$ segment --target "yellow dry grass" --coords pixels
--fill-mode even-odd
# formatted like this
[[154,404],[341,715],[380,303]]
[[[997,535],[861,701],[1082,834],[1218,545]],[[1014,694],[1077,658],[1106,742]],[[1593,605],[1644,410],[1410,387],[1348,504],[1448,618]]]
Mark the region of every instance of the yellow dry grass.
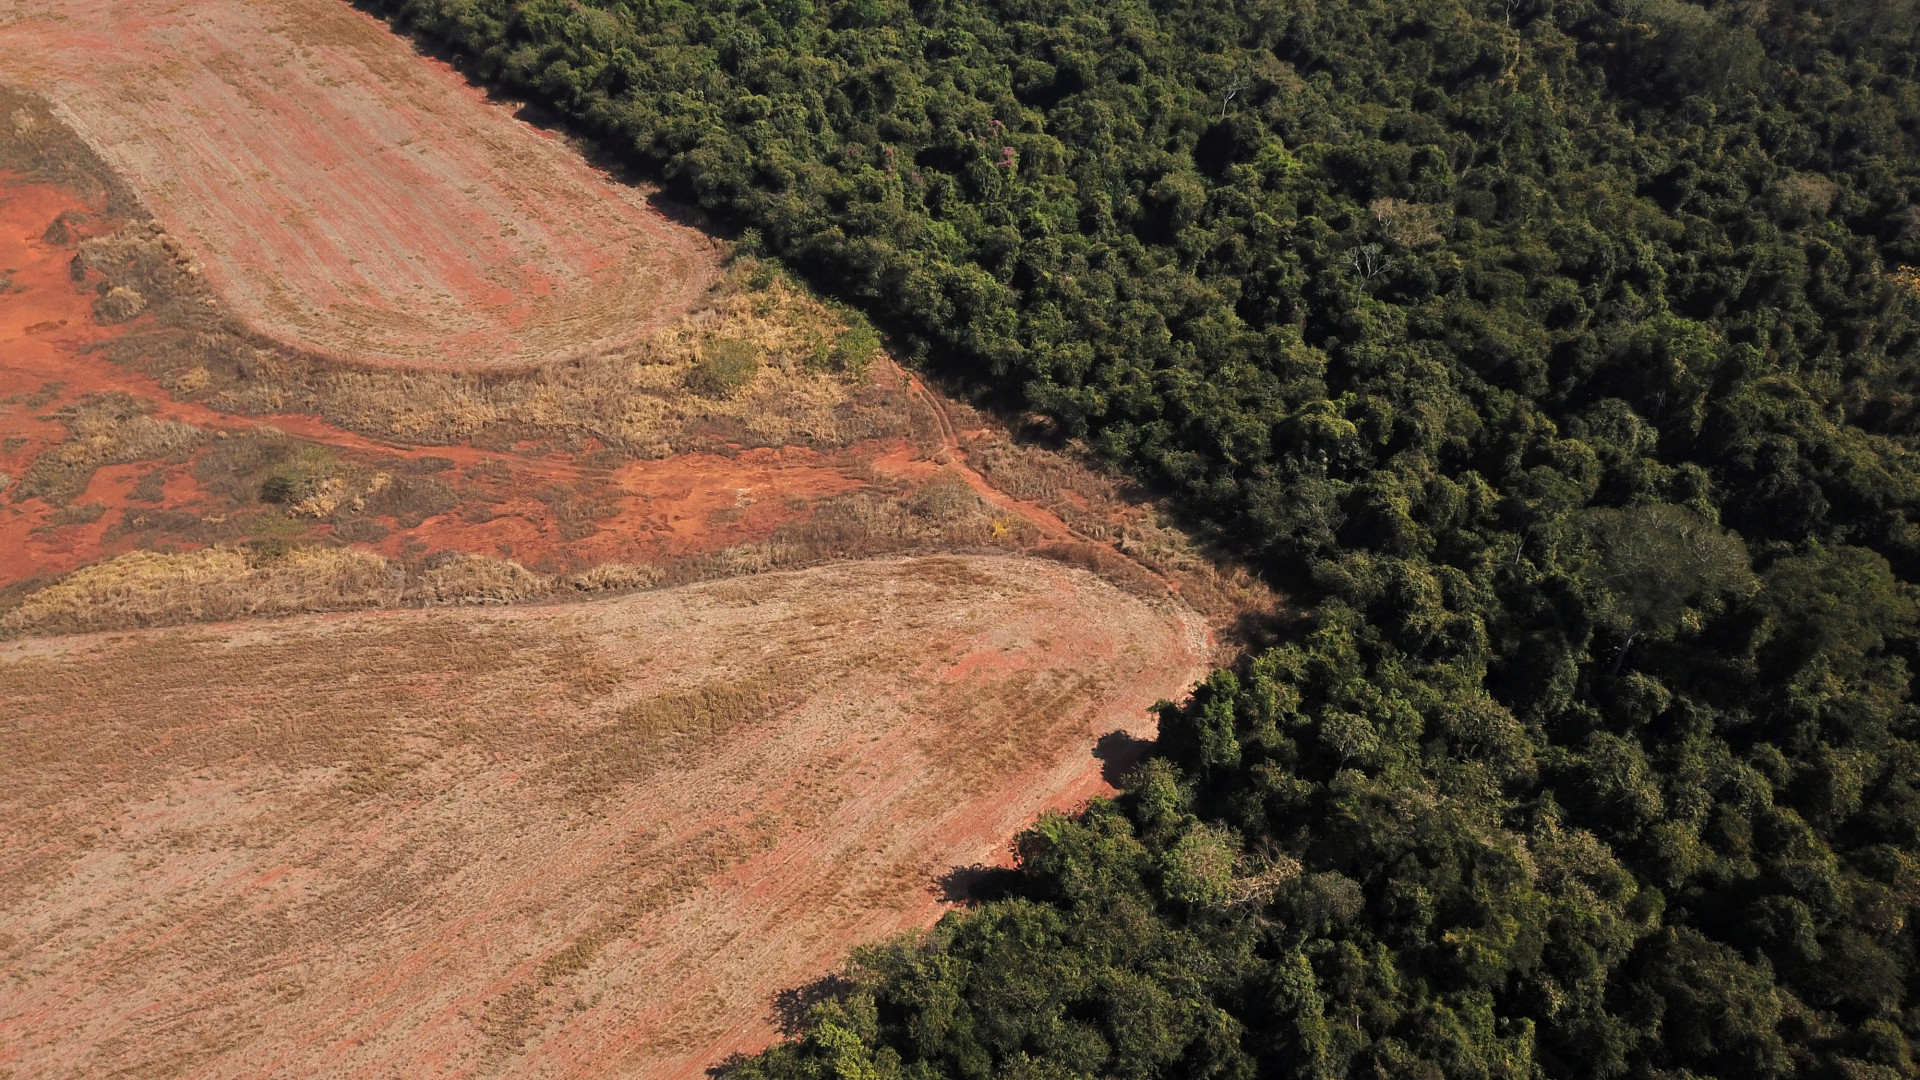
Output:
[[547,594],[553,586],[551,578],[533,572],[512,561],[463,553],[443,565],[424,571],[408,589],[408,597],[428,606],[471,604],[504,604],[522,601]]
[[[508,560],[469,554],[411,573],[400,563],[366,550],[331,548],[244,551],[217,547],[182,553],[133,552],[75,571],[53,584],[28,594],[16,607],[0,616],[0,637],[71,633],[226,620],[244,617],[394,607],[402,604],[428,606],[513,603],[544,597],[554,589],[554,580]],[[608,567],[595,574],[576,576],[580,590],[631,588],[659,580],[651,568]]]
[[[592,440],[637,456],[660,457],[704,444],[703,432],[719,430],[731,441],[749,444],[839,446],[869,438],[906,434],[910,425],[904,400],[851,374],[826,370],[819,361],[850,328],[844,318],[786,279],[746,264],[735,267],[706,307],[669,324],[650,338],[610,355],[514,373],[349,368],[305,357],[258,342],[223,321],[186,320],[192,312],[215,310],[202,285],[189,274],[141,278],[145,296],[200,297],[202,302],[168,304],[179,324],[108,344],[109,355],[144,368],[173,393],[226,412],[253,415],[281,412],[313,413],[358,433],[417,444],[518,441],[529,438]],[[698,393],[694,376],[702,354],[719,342],[750,350],[759,370],[736,394]],[[103,262],[103,278],[111,284],[129,263]],[[868,405],[856,411],[845,407],[858,397]]]
[[205,430],[179,421],[152,418],[153,404],[119,393],[93,395],[50,415],[68,428],[71,437],[40,454],[23,474],[21,484],[10,496],[15,503],[35,496],[59,504],[79,493],[99,466],[157,458],[189,449],[207,441]]
[[225,549],[210,549],[173,555],[138,550],[74,572],[57,583],[28,595],[20,605],[0,618],[0,634],[76,632],[309,611],[321,611],[390,606],[401,601],[403,579],[387,559],[370,552],[339,549],[298,550],[259,566],[251,563],[245,553]]

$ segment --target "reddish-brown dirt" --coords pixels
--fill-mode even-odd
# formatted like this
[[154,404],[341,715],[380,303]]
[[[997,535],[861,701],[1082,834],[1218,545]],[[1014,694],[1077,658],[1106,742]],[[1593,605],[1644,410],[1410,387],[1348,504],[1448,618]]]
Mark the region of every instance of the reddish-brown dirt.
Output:
[[438,61],[420,56],[373,17],[334,0],[35,0],[0,6],[0,82],[47,94],[74,128],[193,253],[216,291],[251,327],[291,348],[374,364],[526,365],[612,349],[639,339],[696,304],[714,278],[715,246],[700,233],[666,220],[639,190],[597,173],[563,142],[515,118]]
[[998,859],[1009,834],[1062,793],[1097,785],[1096,736],[1149,729],[1143,704],[1183,691],[1207,664],[1203,627],[1177,604],[1143,602],[1078,569],[1015,556],[936,557],[846,564],[662,590],[591,604],[313,616],[235,626],[26,640],[0,647],[0,913],[0,1068],[19,1076],[625,1076],[687,1078],[774,1037],[773,993],[825,975],[852,946],[928,924],[944,908],[936,884],[952,870]]
[[[529,565],[574,568],[612,561],[659,562],[764,539],[820,498],[865,488],[887,476],[869,465],[876,457],[899,462],[901,473],[921,476],[911,448],[896,440],[833,455],[795,446],[587,466],[578,454],[490,452],[467,446],[418,448],[387,445],[306,416],[235,417],[173,397],[142,374],[107,360],[92,346],[143,326],[103,327],[92,316],[93,293],[73,284],[67,272],[78,238],[55,245],[41,235],[61,212],[99,213],[68,190],[0,175],[0,271],[8,271],[8,291],[0,297],[0,473],[17,482],[40,455],[72,438],[53,414],[93,395],[126,393],[159,419],[176,420],[216,433],[243,433],[265,425],[326,446],[378,468],[401,469],[427,461],[448,479],[460,504],[410,527],[387,518],[388,536],[371,546],[387,554],[452,550],[510,557]],[[250,507],[209,493],[194,481],[194,465],[205,447],[174,456],[103,465],[66,505],[99,509],[85,521],[44,499],[15,499],[0,511],[0,586],[70,570],[156,541],[138,521],[231,516]],[[563,527],[569,501],[592,503],[588,527],[570,538]],[[158,468],[167,474],[156,498],[136,499],[137,483]],[[162,546],[195,548],[199,542],[161,537]],[[315,522],[311,532],[323,539],[328,529]]]
[[[132,365],[111,361],[103,344],[150,328],[151,314],[110,328],[93,317],[94,290],[72,280],[68,268],[85,236],[117,229],[121,221],[63,187],[0,173],[0,268],[8,285],[0,298],[0,588],[45,580],[135,549],[174,551],[262,538],[354,545],[397,559],[459,551],[506,558],[552,573],[611,563],[671,564],[760,542],[810,521],[823,500],[857,494],[898,501],[930,485],[960,481],[1007,530],[995,543],[1019,548],[1087,547],[1084,536],[1043,505],[1000,492],[969,464],[966,448],[982,433],[956,431],[943,401],[912,376],[883,361],[874,378],[904,388],[926,437],[878,439],[828,451],[795,445],[681,454],[657,460],[540,447],[481,449],[470,445],[406,446],[373,439],[307,415],[237,416],[171,394]],[[272,430],[335,454],[365,474],[417,475],[439,495],[413,513],[370,513],[358,532],[337,535],[338,522],[263,504],[257,488],[209,490],[203,465],[227,443]],[[198,443],[166,453],[108,456],[64,497],[32,497],[25,481],[36,463],[86,442],[59,414],[117,395],[155,419],[191,425],[202,433]],[[1098,544],[1095,559],[1074,559],[1103,572],[1108,562],[1129,569],[1109,544]],[[57,243],[44,234],[61,214],[87,216]]]

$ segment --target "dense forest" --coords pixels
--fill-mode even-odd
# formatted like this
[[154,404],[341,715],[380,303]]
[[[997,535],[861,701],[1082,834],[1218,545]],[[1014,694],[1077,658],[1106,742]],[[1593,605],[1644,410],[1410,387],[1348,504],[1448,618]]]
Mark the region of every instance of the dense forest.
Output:
[[659,175],[766,253],[869,313],[907,353],[1055,421],[1281,574],[1309,613],[1298,633],[1162,711],[1162,741],[1119,799],[1039,824],[994,899],[950,917],[928,937],[867,951],[803,1037],[737,1067],[739,1080],[1231,1077],[1914,1077],[1920,1026],[1920,724],[1910,686],[1920,655],[1920,467],[1920,3],[1889,0],[395,0],[374,7]]

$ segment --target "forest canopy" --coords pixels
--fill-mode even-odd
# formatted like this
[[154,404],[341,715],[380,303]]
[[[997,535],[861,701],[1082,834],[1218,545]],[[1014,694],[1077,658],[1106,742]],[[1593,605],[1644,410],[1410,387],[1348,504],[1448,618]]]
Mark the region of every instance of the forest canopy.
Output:
[[805,1037],[738,1066],[742,1080],[892,1077],[1891,1077],[1916,1075],[1920,977],[1912,918],[1920,901],[1920,734],[1910,686],[1920,647],[1914,444],[1920,413],[1920,4],[1910,0],[389,0],[373,6],[650,170],[821,288],[863,308],[909,354],[1053,420],[1285,576],[1310,614],[1297,634],[1162,711],[1162,740],[1119,798],[1032,829],[998,897],[947,919],[928,937],[862,953],[849,991],[817,1009]]

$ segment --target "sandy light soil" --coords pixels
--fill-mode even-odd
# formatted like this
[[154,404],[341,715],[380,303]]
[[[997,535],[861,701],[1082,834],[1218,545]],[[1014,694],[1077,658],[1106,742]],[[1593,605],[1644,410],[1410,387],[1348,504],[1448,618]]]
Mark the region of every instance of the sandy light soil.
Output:
[[514,118],[442,63],[420,56],[373,17],[333,0],[0,0],[0,82],[44,93],[174,235],[185,241],[220,296],[254,329],[288,346],[369,364],[520,366],[604,351],[639,339],[695,305],[715,278],[713,242],[662,217],[639,189],[607,179],[559,140]]
[[697,1076],[733,1051],[759,1048],[774,1034],[773,992],[823,976],[854,945],[932,921],[943,874],[1001,856],[1007,837],[1045,805],[1081,800],[1100,786],[1097,737],[1149,728],[1143,704],[1181,692],[1206,666],[1203,628],[1173,605],[1144,603],[1079,570],[1025,557],[941,557],[848,564],[663,590],[593,604],[315,616],[234,626],[26,640],[0,646],[0,818],[0,1067],[20,1076]]

